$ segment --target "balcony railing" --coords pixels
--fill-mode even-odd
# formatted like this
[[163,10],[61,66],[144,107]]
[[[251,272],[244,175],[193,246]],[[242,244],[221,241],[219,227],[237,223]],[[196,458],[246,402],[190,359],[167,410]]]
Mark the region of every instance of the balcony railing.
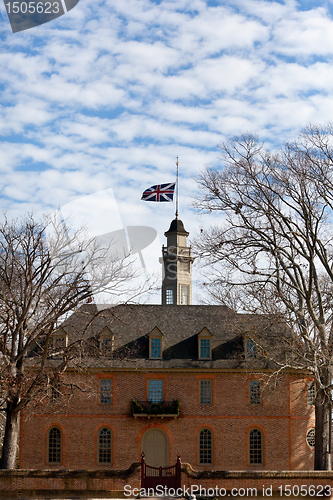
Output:
[[191,247],[179,247],[181,246],[175,247],[166,247],[163,245],[162,249],[162,253],[164,258],[167,257],[186,257],[191,258]]
[[178,400],[174,400],[170,402],[164,401],[159,402],[145,401],[132,400],[131,405],[131,410],[132,416],[136,418],[140,417],[145,418],[177,418],[180,413],[180,404]]

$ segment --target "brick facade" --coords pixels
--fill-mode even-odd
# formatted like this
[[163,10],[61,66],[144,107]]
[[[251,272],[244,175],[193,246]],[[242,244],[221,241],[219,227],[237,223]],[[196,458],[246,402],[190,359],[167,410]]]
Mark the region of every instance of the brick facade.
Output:
[[[285,372],[274,391],[261,391],[268,378],[277,367],[261,349],[256,350],[257,341],[264,337],[268,351],[272,348],[280,360],[286,359],[286,351],[279,351],[282,336],[289,336],[286,326],[278,318],[236,313],[225,306],[191,306],[191,249],[187,245],[188,233],[177,217],[166,233],[167,245],[162,252],[164,275],[162,286],[162,305],[128,305],[113,307],[87,304],[65,321],[53,337],[57,352],[71,343],[84,346],[80,355],[86,368],[80,374],[69,368],[62,380],[62,396],[47,394],[44,403],[21,415],[20,468],[48,469],[52,468],[103,470],[127,469],[132,463],[140,461],[141,451],[145,452],[147,465],[174,465],[178,453],[182,460],[198,470],[246,470],[250,471],[285,470],[311,470],[313,466],[313,451],[306,442],[307,432],[314,427],[314,409],[307,402],[308,379],[300,374]],[[133,400],[137,401],[134,411],[130,404]]]
[[[277,389],[264,397],[262,405],[249,405],[249,381],[262,378],[262,374],[238,372],[189,372],[171,370],[154,372],[137,371],[132,373],[121,371],[99,372],[82,375],[67,373],[65,380],[90,389],[88,393],[75,389],[69,402],[56,402],[31,414],[23,414],[21,420],[21,436],[20,467],[39,469],[47,468],[82,469],[127,469],[132,463],[140,460],[144,432],[154,428],[162,430],[168,440],[168,460],[171,465],[179,453],[183,460],[199,470],[310,470],[313,466],[313,452],[306,443],[306,433],[314,424],[314,410],[307,405],[307,392],[304,380],[292,374],[286,375],[280,382]],[[179,399],[181,412],[177,418],[145,417],[134,418],[131,414],[130,405],[132,399],[147,400],[147,384],[150,379],[164,379],[164,400]],[[48,431],[55,425],[62,433],[61,463],[50,464],[47,459]],[[250,465],[249,460],[249,433],[252,428],[261,429],[263,437],[263,464]],[[105,426],[112,431],[112,462],[105,464],[98,463],[98,431]],[[204,428],[211,429],[213,454],[212,464],[203,465],[199,463],[198,441],[199,431]],[[204,378],[212,381],[212,405],[199,405],[198,382]],[[112,379],[112,404],[99,403],[99,381],[103,376]]]

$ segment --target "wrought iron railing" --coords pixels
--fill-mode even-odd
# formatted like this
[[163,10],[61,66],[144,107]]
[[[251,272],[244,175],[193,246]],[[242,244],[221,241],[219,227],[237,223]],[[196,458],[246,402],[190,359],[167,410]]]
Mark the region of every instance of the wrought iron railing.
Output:
[[169,489],[173,488],[176,489],[181,488],[181,460],[179,455],[177,455],[177,461],[175,465],[170,467],[153,467],[145,464],[145,457],[142,451],[141,462],[141,487],[146,489],[151,488],[157,489],[155,488],[159,485],[165,486]]
[[150,415],[154,416],[163,415],[173,415],[171,416],[179,415],[180,411],[180,404],[178,400],[174,400],[170,402],[166,401],[157,402],[149,401],[144,401],[132,400],[131,405],[131,409],[132,415]]

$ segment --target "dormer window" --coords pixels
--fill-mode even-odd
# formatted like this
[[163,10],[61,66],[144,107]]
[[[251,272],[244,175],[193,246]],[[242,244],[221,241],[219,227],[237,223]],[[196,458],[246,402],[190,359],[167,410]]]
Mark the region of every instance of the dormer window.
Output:
[[62,330],[58,330],[58,331],[54,333],[52,340],[53,340],[53,350],[54,352],[58,352],[60,353],[64,351],[64,350],[68,345],[68,337],[66,333]]
[[200,334],[198,336],[198,343],[199,359],[212,359],[212,348],[211,343],[212,339],[212,335],[205,327]]
[[246,359],[251,359],[256,357],[256,345],[254,341],[252,339],[246,338],[245,341],[245,355]]
[[149,355],[150,359],[162,359],[162,345],[163,335],[157,327],[155,327],[149,336]]
[[114,336],[112,332],[106,326],[102,332],[99,339],[100,345],[100,351],[102,355],[109,355],[112,353],[114,340]]
[[200,357],[201,359],[206,358],[210,359],[210,339],[200,339]]
[[161,339],[159,338],[152,338],[151,341],[151,358],[161,358]]

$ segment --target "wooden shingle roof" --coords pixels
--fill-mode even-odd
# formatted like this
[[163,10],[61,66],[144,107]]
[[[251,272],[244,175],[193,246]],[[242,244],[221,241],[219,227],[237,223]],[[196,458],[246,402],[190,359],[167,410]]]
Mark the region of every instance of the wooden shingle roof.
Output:
[[[275,337],[284,326],[274,318],[267,318],[257,315],[237,314],[225,306],[194,305],[186,306],[156,305],[122,305],[113,307],[88,304],[81,307],[60,326],[68,333],[69,339],[84,338],[88,346],[87,353],[91,367],[103,366],[128,367],[132,366],[158,368],[193,368],[197,367],[218,368],[246,368],[249,364],[269,367],[267,359],[246,360],[244,354],[244,338],[263,335]],[[149,359],[149,334],[156,327],[163,335],[163,359]],[[205,327],[211,334],[212,360],[198,360],[198,336]],[[98,355],[98,337],[107,325],[114,337],[112,353],[107,357]]]

